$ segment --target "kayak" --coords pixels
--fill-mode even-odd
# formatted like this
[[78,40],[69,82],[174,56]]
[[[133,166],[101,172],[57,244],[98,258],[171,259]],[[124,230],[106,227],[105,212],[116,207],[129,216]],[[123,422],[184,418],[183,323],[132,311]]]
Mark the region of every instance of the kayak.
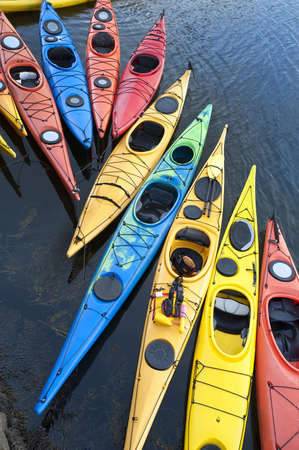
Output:
[[253,378],[258,301],[259,248],[255,196],[255,177],[256,169],[253,165],[246,183],[230,219],[218,251],[206,298],[195,350],[187,404],[185,438],[185,449],[209,449],[218,450],[223,449],[238,450],[242,449]]
[[[1,0],[0,4],[2,11],[7,12],[28,11],[35,10],[39,10],[42,2],[42,0]],[[90,0],[51,0],[51,3],[54,8],[59,8],[72,6],[80,4],[85,3]]]
[[133,53],[121,76],[116,92],[112,116],[112,137],[115,139],[124,133],[137,119],[142,114],[154,95],[159,85],[163,73],[166,47],[166,36],[164,12],[158,21],[141,42],[138,47]]
[[6,80],[0,65],[0,111],[20,136],[27,136],[27,133],[18,111],[9,89],[8,89]]
[[71,132],[80,143],[86,148],[90,148],[92,141],[93,126],[91,108],[85,74],[78,52],[75,48],[71,37],[62,21],[49,2],[44,0],[41,7],[39,26],[41,42],[41,50],[44,72],[52,91],[57,106],[60,113]]
[[104,138],[105,133],[110,119],[116,90],[119,76],[120,57],[119,36],[116,18],[110,0],[97,0],[92,15],[89,28],[86,50],[86,69],[90,96],[94,119],[98,133],[100,138]]
[[1,135],[0,136],[0,151],[1,151],[9,156],[13,158],[16,158],[16,154],[9,146],[5,141]]
[[6,17],[0,10],[0,55],[3,70],[6,76],[8,86],[24,122],[49,161],[60,178],[71,198],[78,200],[80,199],[70,164],[68,153],[58,112],[50,88],[44,75],[36,60],[26,45]]
[[185,198],[167,236],[159,259],[144,326],[127,430],[124,449],[142,449],[160,405],[181,358],[201,308],[208,286],[216,256],[222,221],[224,190],[224,146],[227,127],[226,125],[215,149],[200,172]]
[[68,336],[47,382],[35,407],[35,412],[39,414],[43,411],[68,377],[104,330],[132,291],[154,257],[166,235],[191,182],[200,158],[208,129],[211,114],[212,106],[208,105],[187,128],[168,150],[157,165],[123,217],[111,239],[109,244],[90,284]]
[[268,221],[266,230],[261,272],[259,316],[257,337],[256,372],[256,382],[258,413],[261,446],[263,450],[274,450],[278,449],[299,450],[299,426],[298,421],[299,399],[299,280],[297,271],[283,236],[274,217]]
[[154,102],[138,120],[121,140],[110,155],[95,181],[84,207],[67,253],[68,258],[72,256],[106,228],[127,206],[134,197],[162,156],[173,134],[181,115],[187,92],[191,70],[188,70]]

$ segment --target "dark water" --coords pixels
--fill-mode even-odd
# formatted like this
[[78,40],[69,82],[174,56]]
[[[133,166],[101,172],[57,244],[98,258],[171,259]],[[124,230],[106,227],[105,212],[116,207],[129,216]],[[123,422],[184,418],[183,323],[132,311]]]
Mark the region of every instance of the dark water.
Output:
[[[123,445],[145,313],[155,269],[154,262],[121,311],[60,392],[47,415],[40,417],[33,413],[34,404],[58,354],[93,273],[98,264],[107,240],[113,231],[111,227],[88,247],[85,280],[82,254],[70,261],[65,255],[73,230],[74,212],[79,213],[97,172],[89,171],[77,175],[82,201],[75,211],[60,185],[31,140],[20,141],[1,117],[2,134],[16,150],[18,164],[4,156],[0,156],[1,227],[0,232],[1,257],[0,262],[1,291],[0,296],[0,376],[13,392],[15,410],[23,417],[28,447],[34,449],[119,449]],[[214,110],[202,161],[206,160],[216,142],[225,123],[230,124],[226,147],[226,184],[224,221],[226,225],[252,164],[257,164],[257,207],[261,242],[267,219],[275,207],[295,260],[299,264],[298,220],[299,114],[299,25],[299,8],[297,0],[199,0],[163,0],[125,0],[114,3],[121,39],[121,63],[123,68],[133,50],[155,21],[164,7],[166,12],[167,34],[167,53],[165,70],[160,92],[170,85],[186,68],[188,61],[192,61],[194,71],[181,121],[176,132],[176,137],[207,103],[213,103]],[[181,449],[183,444],[185,404],[196,331],[195,330],[166,395],[145,445],[146,449]],[[71,33],[83,60],[88,26],[93,4],[87,4],[58,11]],[[38,12],[9,15],[11,20],[40,62]],[[245,449],[259,449],[255,402],[253,398],[244,445]],[[79,172],[88,161],[79,145],[67,134],[74,173]]]

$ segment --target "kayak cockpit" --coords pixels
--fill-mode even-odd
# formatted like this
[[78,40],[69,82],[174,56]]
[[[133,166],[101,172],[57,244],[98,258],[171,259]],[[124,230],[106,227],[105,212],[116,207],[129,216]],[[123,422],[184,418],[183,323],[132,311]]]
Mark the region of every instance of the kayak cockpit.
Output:
[[49,59],[51,63],[61,68],[68,68],[72,67],[75,63],[76,62],[76,58],[74,53],[70,48],[61,46],[57,46],[59,47],[53,47],[49,49],[47,54]]
[[94,51],[99,54],[107,54],[112,53],[115,48],[115,41],[114,39],[109,33],[105,32],[97,32],[93,37],[91,44]]
[[180,276],[188,277],[192,277],[198,274],[204,267],[208,258],[210,246],[210,240],[207,234],[198,229],[186,227],[179,230],[176,234],[170,250],[170,259],[173,271]]
[[136,217],[142,222],[150,224],[154,224],[160,221],[172,208],[177,200],[178,194],[177,190],[173,187],[171,185],[157,182],[148,185],[137,202],[136,207]]
[[268,312],[271,329],[276,345],[283,356],[290,364],[299,369],[299,303],[287,298],[272,298],[268,305]]
[[132,59],[131,64],[131,69],[134,73],[147,74],[148,74],[154,71],[159,65],[159,59],[156,57],[152,55],[137,55]]
[[10,75],[14,81],[18,83],[20,86],[31,89],[38,87],[40,83],[40,76],[37,70],[34,68],[30,66],[17,66],[10,69]]
[[250,320],[250,305],[248,299],[240,291],[225,289],[218,292],[214,302],[213,317],[213,322],[214,338],[217,345],[221,351],[231,356],[239,354],[244,348],[246,344]]
[[150,121],[143,121],[136,127],[129,137],[129,141],[128,142],[131,149],[137,151],[149,151],[155,148],[161,141],[164,135],[164,131],[165,131],[163,126],[156,122]]

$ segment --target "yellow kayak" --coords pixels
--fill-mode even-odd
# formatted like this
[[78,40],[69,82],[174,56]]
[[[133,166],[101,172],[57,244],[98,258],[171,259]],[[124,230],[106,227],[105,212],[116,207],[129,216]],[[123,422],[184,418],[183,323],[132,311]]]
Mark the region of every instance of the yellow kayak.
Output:
[[[0,111],[10,123],[14,128],[20,136],[27,136],[26,130],[23,124],[16,106],[14,101],[9,90],[2,70],[0,65]],[[1,6],[1,0],[0,2],[0,8]]]
[[[0,0],[0,8],[6,13],[12,12],[23,11],[39,10],[43,0]],[[91,0],[51,0],[51,5],[52,3],[53,8],[60,8],[77,5],[84,3]]]
[[221,242],[206,299],[195,351],[187,405],[185,439],[185,450],[205,449],[238,450],[242,449],[250,397],[254,364],[258,301],[259,248],[255,198],[255,178],[256,168],[253,166]]
[[125,445],[124,449],[142,449],[167,388],[183,353],[200,310],[211,276],[216,256],[222,220],[224,185],[224,148],[227,126],[225,126],[217,146],[196,179],[186,196],[164,244],[158,264],[145,322],[132,398]]
[[77,227],[67,253],[68,258],[72,256],[108,226],[126,207],[134,197],[162,156],[171,138],[179,120],[183,107],[187,91],[191,71],[189,69],[153,103],[129,130],[114,149],[101,170],[91,190],[79,219]]
[[8,155],[13,158],[16,158],[16,154],[9,146],[2,137],[0,134],[0,150]]

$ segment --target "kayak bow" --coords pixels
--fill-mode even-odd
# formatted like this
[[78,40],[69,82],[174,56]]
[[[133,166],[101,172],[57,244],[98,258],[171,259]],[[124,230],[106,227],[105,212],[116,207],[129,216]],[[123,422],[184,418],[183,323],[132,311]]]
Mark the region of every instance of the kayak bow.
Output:
[[104,138],[111,114],[116,90],[119,76],[120,57],[119,36],[116,18],[110,0],[97,0],[92,15],[89,28],[86,50],[86,67],[88,83],[94,119],[100,138]]
[[276,220],[273,218],[268,221],[265,237],[261,274],[260,297],[260,311],[258,324],[256,366],[256,379],[258,414],[262,450],[274,450],[278,449],[299,450],[299,429],[298,420],[299,398],[299,279],[297,271],[283,236]]
[[41,42],[41,51],[44,71],[51,89],[59,111],[69,129],[79,142],[86,148],[90,148],[92,141],[93,124],[92,119],[91,108],[85,74],[79,55],[74,45],[71,37],[62,21],[49,2],[44,0],[41,7],[39,27]]
[[50,88],[44,75],[36,60],[26,45],[6,17],[2,11],[0,11],[0,55],[3,70],[6,76],[8,86],[12,94],[23,120],[32,134],[38,144],[60,178],[71,198],[76,200],[80,199],[70,164],[68,153],[58,112]]
[[112,121],[112,134],[113,138],[117,138],[125,132],[137,119],[142,114],[154,95],[160,83],[163,72],[164,66],[166,46],[166,37],[164,13],[163,13],[157,23],[148,33],[133,53],[121,76],[117,89],[113,108]]

